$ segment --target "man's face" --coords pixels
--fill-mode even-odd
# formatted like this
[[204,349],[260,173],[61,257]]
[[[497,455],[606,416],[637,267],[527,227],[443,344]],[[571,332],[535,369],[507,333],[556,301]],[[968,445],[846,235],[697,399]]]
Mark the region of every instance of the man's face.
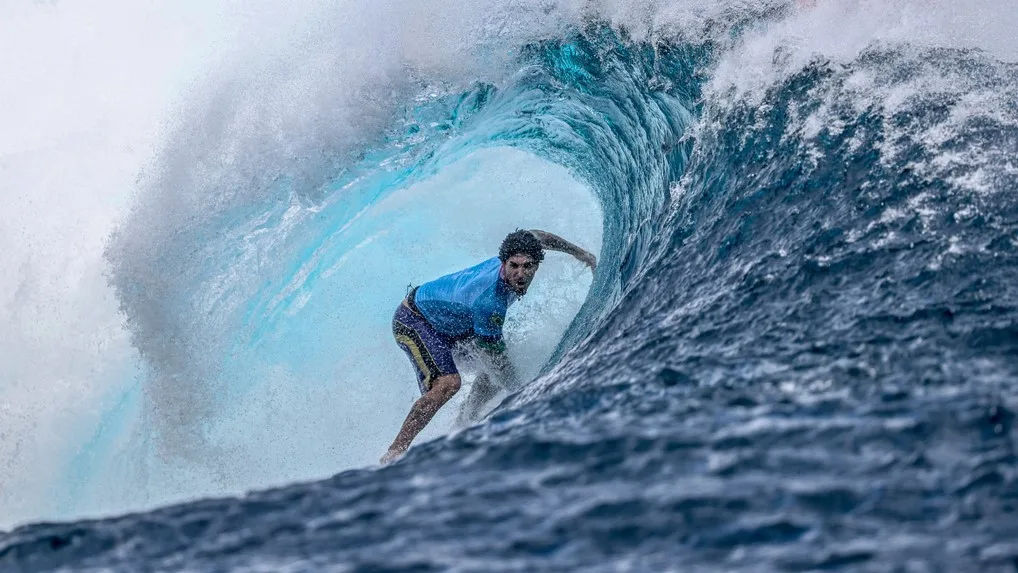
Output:
[[503,264],[503,276],[510,288],[520,295],[525,294],[539,266],[539,263],[527,255],[520,254],[516,254],[507,259]]

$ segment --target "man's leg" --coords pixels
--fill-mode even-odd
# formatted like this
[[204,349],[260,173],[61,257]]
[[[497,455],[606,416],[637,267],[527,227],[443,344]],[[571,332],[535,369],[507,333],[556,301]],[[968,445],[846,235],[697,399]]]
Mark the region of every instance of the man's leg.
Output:
[[497,394],[499,388],[491,380],[489,376],[486,372],[481,372],[477,376],[466,399],[457,419],[457,425],[464,426],[477,420],[483,407]]
[[387,452],[380,461],[384,464],[396,459],[405,453],[413,440],[431,420],[437,411],[459,391],[461,384],[460,376],[455,374],[438,377],[432,383],[430,389],[414,403],[397,436]]

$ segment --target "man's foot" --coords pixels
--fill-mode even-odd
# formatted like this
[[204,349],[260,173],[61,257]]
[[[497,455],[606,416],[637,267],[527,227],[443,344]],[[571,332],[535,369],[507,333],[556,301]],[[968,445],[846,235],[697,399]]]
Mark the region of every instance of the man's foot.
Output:
[[405,450],[403,451],[398,450],[390,449],[381,457],[380,462],[381,465],[387,465],[397,460],[405,454]]

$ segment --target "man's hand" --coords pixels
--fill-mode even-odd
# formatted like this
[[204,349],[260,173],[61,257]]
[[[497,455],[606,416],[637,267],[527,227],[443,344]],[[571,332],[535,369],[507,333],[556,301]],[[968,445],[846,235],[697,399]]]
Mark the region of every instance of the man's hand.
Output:
[[500,338],[495,342],[487,341],[482,338],[476,338],[475,341],[476,346],[483,354],[492,368],[492,373],[496,378],[500,386],[512,389],[518,387],[519,381],[515,369],[506,352],[506,346],[504,341]]
[[597,261],[596,257],[592,254],[586,251],[584,251],[576,255],[576,258],[589,267],[592,272],[596,271]]
[[518,387],[519,381],[514,366],[505,352],[503,343],[503,350],[499,352],[493,352],[489,351],[488,355],[494,368],[494,373],[499,379],[503,387],[514,389]]

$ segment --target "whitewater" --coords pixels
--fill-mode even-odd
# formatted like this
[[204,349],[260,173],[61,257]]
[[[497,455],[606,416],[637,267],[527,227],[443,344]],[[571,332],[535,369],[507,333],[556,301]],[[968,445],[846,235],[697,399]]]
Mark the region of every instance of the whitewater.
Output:
[[[0,3],[0,292],[0,531],[0,571],[809,571],[1016,571],[1018,567],[1018,121],[1018,6],[1003,0],[956,3],[929,0],[421,1],[83,2]],[[565,255],[550,253],[527,296],[506,317],[507,350],[529,385],[498,397],[485,420],[464,429],[454,424],[458,395],[396,465],[376,466],[417,394],[411,367],[391,338],[389,321],[406,288],[493,256],[503,236],[517,228],[546,228],[598,254],[596,274]]]

